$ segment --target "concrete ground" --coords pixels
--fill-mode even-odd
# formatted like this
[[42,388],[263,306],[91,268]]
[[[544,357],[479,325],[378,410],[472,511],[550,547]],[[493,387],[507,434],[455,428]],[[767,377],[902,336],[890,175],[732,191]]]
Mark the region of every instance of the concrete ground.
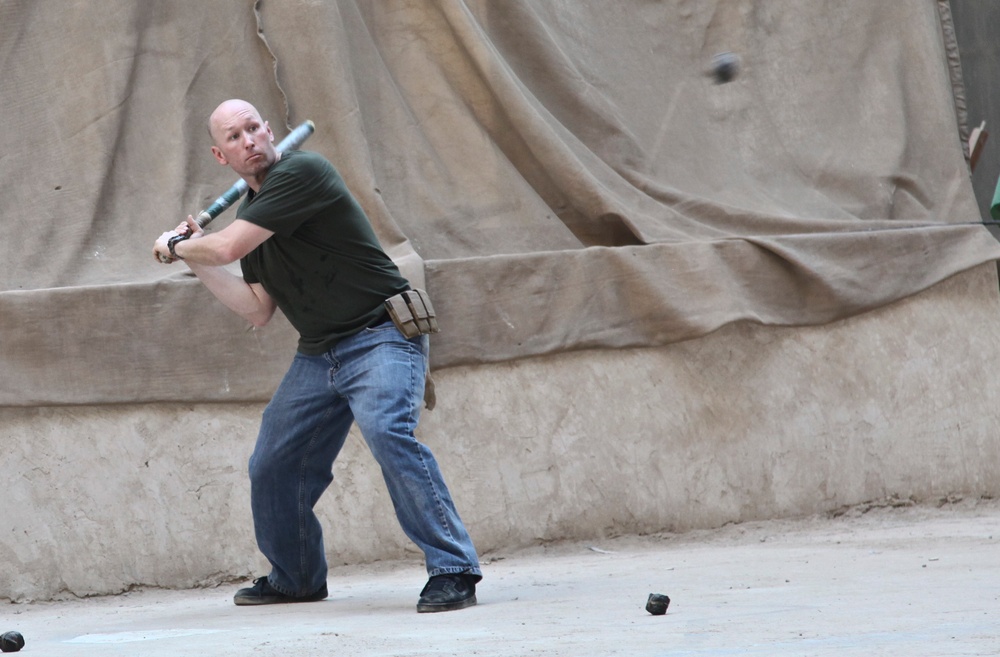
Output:
[[[908,506],[890,502],[855,507],[838,514],[796,520],[756,522],[682,534],[611,538],[587,543],[558,544],[484,557],[485,580],[479,586],[479,606],[443,614],[415,614],[414,603],[425,580],[419,563],[387,563],[333,570],[329,577],[330,599],[320,603],[240,609],[230,602],[237,586],[188,591],[142,590],[111,597],[0,607],[0,631],[19,630],[27,639],[22,654],[49,657],[199,655],[217,656],[424,655],[556,656],[625,655],[907,656],[997,655],[1000,651],[1000,506],[996,500],[951,500],[938,505]],[[649,593],[665,593],[672,599],[666,616],[651,616],[644,608]]]

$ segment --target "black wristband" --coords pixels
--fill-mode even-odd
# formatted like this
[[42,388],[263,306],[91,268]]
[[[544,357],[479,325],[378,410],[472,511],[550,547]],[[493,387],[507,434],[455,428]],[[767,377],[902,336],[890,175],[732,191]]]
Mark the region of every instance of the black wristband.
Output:
[[179,242],[188,239],[188,235],[177,235],[170,238],[167,243],[168,249],[172,257],[176,259],[184,259],[178,255],[175,251],[175,245]]

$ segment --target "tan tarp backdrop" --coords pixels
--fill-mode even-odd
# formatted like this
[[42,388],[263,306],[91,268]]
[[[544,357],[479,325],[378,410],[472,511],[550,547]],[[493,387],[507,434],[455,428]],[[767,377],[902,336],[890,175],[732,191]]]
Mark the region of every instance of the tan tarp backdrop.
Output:
[[[330,157],[368,211],[388,251],[435,299],[443,331],[431,342],[434,367],[500,361],[581,348],[655,345],[697,337],[740,320],[787,326],[819,324],[888,304],[1000,255],[1000,247],[979,222],[962,145],[962,122],[945,1],[814,0],[793,3],[741,0],[0,0],[0,111],[5,127],[0,169],[0,366],[0,405],[266,399],[295,347],[287,323],[253,331],[219,306],[181,264],[159,266],[150,254],[153,238],[207,205],[235,179],[210,156],[205,118],[222,99],[239,96],[256,104],[280,138],[306,118],[318,128],[305,147]],[[717,85],[705,73],[713,54],[732,50],[742,57],[742,74],[730,84]]]

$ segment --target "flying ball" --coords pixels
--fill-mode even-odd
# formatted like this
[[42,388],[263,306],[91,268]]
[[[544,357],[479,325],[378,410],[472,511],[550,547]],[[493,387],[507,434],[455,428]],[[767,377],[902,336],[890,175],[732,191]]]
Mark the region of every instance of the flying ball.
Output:
[[717,54],[712,58],[711,67],[711,74],[717,84],[724,84],[730,82],[738,75],[740,67],[740,60],[739,56],[731,52],[722,52]]

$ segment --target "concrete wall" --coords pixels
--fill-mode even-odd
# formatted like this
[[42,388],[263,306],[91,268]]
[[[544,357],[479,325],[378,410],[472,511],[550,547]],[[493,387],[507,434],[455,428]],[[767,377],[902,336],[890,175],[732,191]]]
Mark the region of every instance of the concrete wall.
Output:
[[[437,454],[461,511],[482,553],[550,540],[721,526],[728,522],[807,514],[894,495],[928,501],[951,493],[1000,496],[1000,422],[995,391],[1000,390],[1000,303],[996,267],[991,263],[951,279],[922,294],[872,313],[824,327],[778,329],[747,324],[730,326],[706,338],[655,349],[574,353],[496,366],[452,369],[436,373],[439,408],[424,415],[419,433]],[[259,405],[137,406],[0,409],[0,466],[5,476],[0,552],[0,597],[19,601],[118,592],[136,585],[179,587],[212,585],[265,572],[252,540],[245,469],[261,409]],[[321,504],[332,565],[418,556],[397,527],[378,470],[356,435],[335,467],[336,480]]]

